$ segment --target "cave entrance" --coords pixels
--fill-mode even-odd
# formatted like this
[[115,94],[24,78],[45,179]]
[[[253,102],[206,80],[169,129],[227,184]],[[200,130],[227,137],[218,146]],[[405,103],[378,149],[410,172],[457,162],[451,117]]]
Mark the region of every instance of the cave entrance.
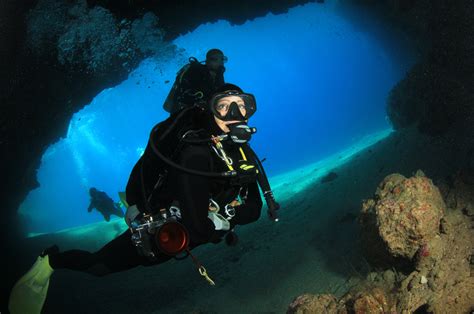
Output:
[[180,51],[173,59],[162,59],[158,56],[143,61],[122,84],[103,91],[88,105],[72,117],[67,136],[51,146],[44,155],[38,172],[39,188],[31,191],[19,209],[29,235],[54,232],[62,229],[103,222],[103,217],[95,211],[88,213],[89,198],[88,191],[91,186],[103,190],[118,202],[117,193],[124,190],[130,171],[145,147],[149,132],[154,124],[169,116],[162,109],[163,102],[174,80],[175,74],[191,55],[203,61],[207,49],[220,48],[229,58],[225,75],[226,81],[238,84],[245,90],[257,96],[258,111],[250,123],[258,128],[258,132],[252,141],[254,149],[269,160],[265,166],[270,177],[312,162],[342,150],[367,134],[390,128],[385,111],[386,99],[390,90],[403,76],[414,60],[409,48],[398,33],[379,23],[367,21],[366,25],[377,27],[377,32],[365,31],[339,14],[334,5],[312,3],[290,9],[287,14],[265,16],[236,26],[224,21],[202,25],[195,30],[174,40]]

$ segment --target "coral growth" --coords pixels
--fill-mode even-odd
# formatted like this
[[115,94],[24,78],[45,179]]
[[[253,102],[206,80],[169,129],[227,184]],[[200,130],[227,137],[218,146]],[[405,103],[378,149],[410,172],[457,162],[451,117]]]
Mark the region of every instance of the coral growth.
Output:
[[59,63],[69,69],[76,71],[83,71],[91,73],[98,73],[110,71],[117,66],[127,69],[135,65],[136,60],[147,56],[162,54],[172,50],[172,46],[163,41],[164,33],[162,29],[158,28],[158,18],[152,13],[146,13],[141,19],[137,19],[132,23],[126,20],[118,21],[108,10],[101,7],[88,8],[86,0],[80,0],[71,4],[48,0],[40,0],[34,10],[30,12],[28,19],[28,46],[36,55],[41,56],[48,54],[56,56]]

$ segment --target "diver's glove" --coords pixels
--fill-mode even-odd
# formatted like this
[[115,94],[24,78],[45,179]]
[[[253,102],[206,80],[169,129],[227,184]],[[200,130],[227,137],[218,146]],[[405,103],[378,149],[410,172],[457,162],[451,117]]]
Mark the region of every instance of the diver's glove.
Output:
[[273,195],[273,193],[271,190],[269,191],[264,192],[264,196],[268,207],[268,212],[267,210],[268,217],[272,220],[276,222],[279,220],[278,216],[277,211],[280,207],[279,203],[276,202]]
[[131,228],[132,226],[132,222],[138,218],[139,218],[141,213],[138,209],[136,205],[133,205],[128,207],[125,215],[125,221],[127,225]]

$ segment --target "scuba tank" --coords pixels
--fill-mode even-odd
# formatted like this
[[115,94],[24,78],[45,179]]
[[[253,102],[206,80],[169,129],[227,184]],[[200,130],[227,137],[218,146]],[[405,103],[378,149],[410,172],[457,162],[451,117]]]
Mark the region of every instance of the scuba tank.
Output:
[[182,67],[177,73],[176,78],[163,104],[163,109],[171,114],[173,114],[184,108],[185,105],[191,105],[182,103],[182,99],[185,95],[189,97],[189,96],[194,97],[196,101],[203,97],[203,93],[198,91],[192,91],[193,95],[189,95],[189,91],[185,91],[183,85],[183,79],[185,75],[192,67],[201,66],[201,63],[194,57],[189,57],[189,63]]

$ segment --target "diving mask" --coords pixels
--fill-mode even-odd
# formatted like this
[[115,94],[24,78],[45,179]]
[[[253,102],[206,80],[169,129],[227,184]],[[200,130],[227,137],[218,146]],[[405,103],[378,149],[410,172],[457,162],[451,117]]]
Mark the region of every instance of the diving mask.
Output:
[[205,60],[207,60],[215,62],[219,62],[226,63],[228,60],[227,56],[221,55],[213,55],[215,56],[210,56],[210,57]]
[[256,103],[255,98],[252,94],[242,93],[234,90],[231,90],[216,94],[211,98],[210,103],[210,108],[214,115],[221,120],[226,121],[231,121],[235,120],[239,121],[248,120],[256,111]]

